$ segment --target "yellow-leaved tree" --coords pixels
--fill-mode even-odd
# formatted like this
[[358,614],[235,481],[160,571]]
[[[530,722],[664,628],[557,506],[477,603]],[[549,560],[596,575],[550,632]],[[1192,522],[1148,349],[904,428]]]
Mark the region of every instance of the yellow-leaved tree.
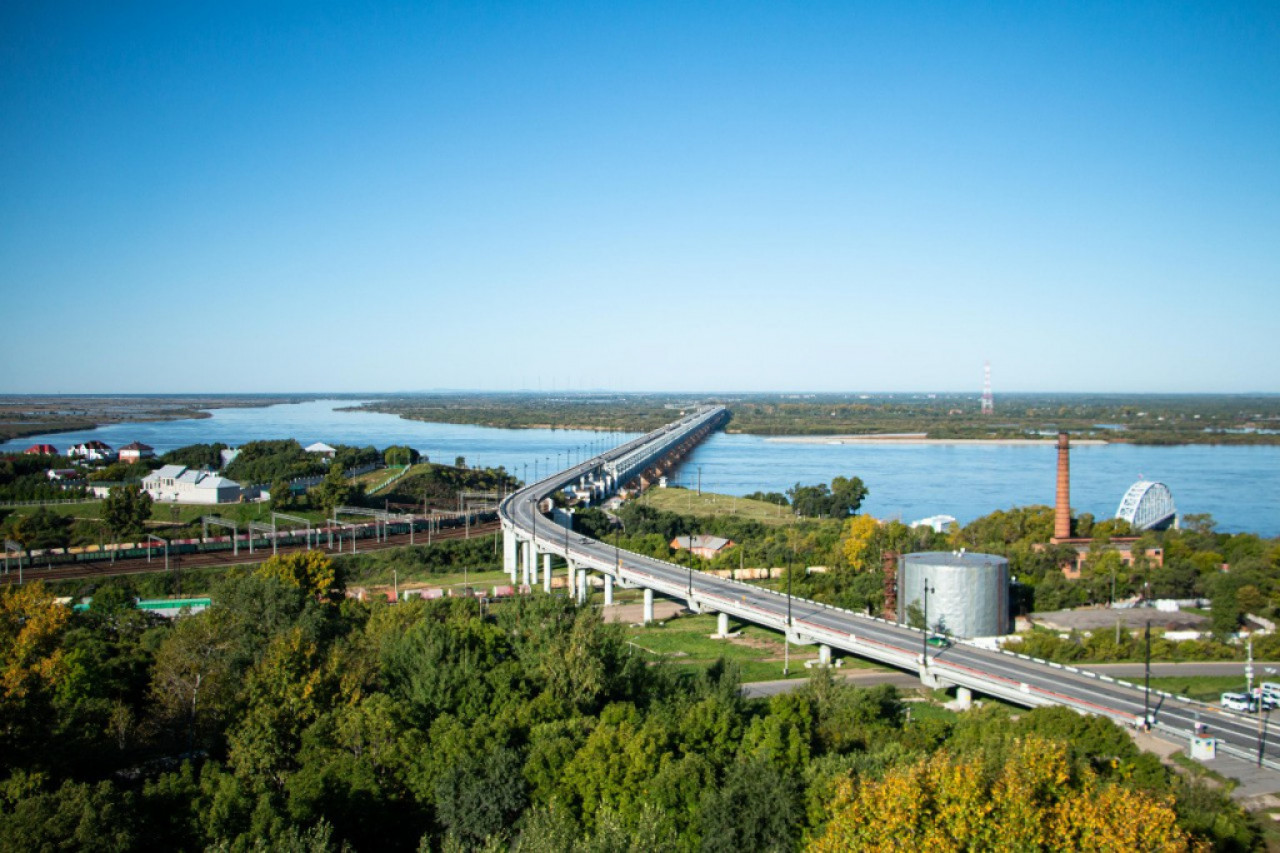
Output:
[[71,614],[70,607],[58,603],[39,581],[21,586],[10,586],[0,593],[0,696],[6,703],[20,701],[37,692],[54,688],[64,672],[65,663],[61,640]]
[[936,853],[965,850],[1010,851],[1045,850],[1057,851],[1100,850],[1187,851],[1196,849],[1188,835],[1178,827],[1171,804],[1138,791],[1103,782],[1089,769],[1073,782],[1064,744],[1032,735],[1015,745],[993,783],[986,783],[979,759],[956,757],[943,751],[909,765],[892,769],[881,780],[843,783],[831,807],[831,818],[823,834],[808,844],[809,852],[927,850]]
[[273,556],[267,560],[255,572],[261,577],[278,579],[287,584],[298,587],[318,598],[329,598],[340,592],[336,570],[332,560],[321,551],[305,551]]
[[879,527],[878,521],[869,515],[856,515],[846,520],[842,534],[842,548],[845,561],[854,572],[859,573],[876,568],[874,564],[875,556],[875,540]]

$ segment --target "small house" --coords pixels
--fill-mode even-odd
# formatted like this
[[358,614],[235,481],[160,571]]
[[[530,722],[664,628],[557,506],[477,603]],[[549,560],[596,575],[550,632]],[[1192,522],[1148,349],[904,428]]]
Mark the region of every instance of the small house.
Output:
[[132,463],[140,461],[144,459],[154,458],[154,449],[147,445],[136,441],[120,448],[118,455],[119,461],[123,462]]
[[106,462],[113,461],[116,455],[111,447],[100,441],[94,440],[73,445],[66,454],[70,457],[92,462]]
[[308,453],[318,454],[327,459],[333,459],[337,452],[335,448],[322,442],[316,442],[303,449]]
[[30,455],[49,455],[54,456],[58,455],[58,451],[56,447],[50,444],[44,443],[33,445],[25,450],[23,454]]

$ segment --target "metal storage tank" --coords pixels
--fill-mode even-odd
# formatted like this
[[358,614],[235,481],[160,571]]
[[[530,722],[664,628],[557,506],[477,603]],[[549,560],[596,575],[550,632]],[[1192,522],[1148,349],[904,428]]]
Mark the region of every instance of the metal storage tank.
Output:
[[[954,552],[926,552],[906,554],[901,557],[898,582],[898,621],[906,623],[908,608],[913,604],[927,611],[928,624],[932,629],[963,638],[1005,635],[1010,631],[1009,568],[1007,559],[993,555],[958,551]],[[930,588],[926,608],[922,598],[926,579]]]

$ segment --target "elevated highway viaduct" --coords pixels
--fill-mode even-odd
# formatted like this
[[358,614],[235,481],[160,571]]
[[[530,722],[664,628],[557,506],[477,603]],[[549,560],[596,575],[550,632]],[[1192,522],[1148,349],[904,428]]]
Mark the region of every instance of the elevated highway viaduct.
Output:
[[693,613],[719,613],[721,633],[726,633],[729,618],[783,632],[791,643],[818,645],[820,660],[829,660],[834,649],[916,674],[926,686],[983,694],[1026,707],[1058,705],[1084,713],[1105,716],[1125,726],[1140,726],[1146,716],[1154,729],[1179,739],[1190,737],[1197,725],[1205,725],[1223,751],[1255,761],[1261,752],[1263,764],[1280,771],[1280,748],[1261,737],[1265,721],[1140,686],[1083,669],[961,643],[942,649],[926,646],[922,630],[708,574],[635,553],[569,531],[545,517],[551,495],[571,485],[602,482],[605,493],[613,491],[695,436],[705,436],[727,416],[722,407],[706,407],[662,428],[510,494],[498,508],[504,535],[504,567],[513,580],[551,590],[550,556],[562,557],[568,565],[570,587],[581,602],[586,599],[589,572],[602,575],[605,604],[611,604],[615,585],[643,589],[646,621],[651,619],[655,593],[684,602]]

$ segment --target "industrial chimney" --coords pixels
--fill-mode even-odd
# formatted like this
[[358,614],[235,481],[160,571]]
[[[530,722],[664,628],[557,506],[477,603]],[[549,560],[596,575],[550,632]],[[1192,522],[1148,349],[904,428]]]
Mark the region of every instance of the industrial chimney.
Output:
[[898,571],[897,567],[899,554],[895,551],[887,550],[882,553],[882,568],[884,579],[884,603],[883,618],[893,622],[897,620],[897,613]]
[[1070,489],[1069,448],[1068,432],[1063,431],[1058,433],[1058,454],[1055,523],[1052,542],[1057,543],[1071,538]]

